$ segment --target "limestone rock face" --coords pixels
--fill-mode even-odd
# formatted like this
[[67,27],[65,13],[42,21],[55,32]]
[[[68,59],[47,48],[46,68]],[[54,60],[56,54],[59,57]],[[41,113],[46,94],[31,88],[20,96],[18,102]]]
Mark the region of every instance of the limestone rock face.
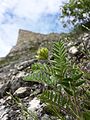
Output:
[[51,43],[50,42],[55,40],[59,40],[60,34],[54,34],[54,33],[46,35],[45,34],[35,33],[28,31],[23,30],[19,30],[19,34],[16,46],[13,47],[10,52],[8,56],[9,57],[13,57],[13,55],[16,55],[16,58],[14,59],[24,59],[22,60],[33,58],[38,48],[44,46],[48,46],[48,48],[51,47],[47,45]]
[[23,61],[33,58],[34,58],[34,54],[35,55],[38,48],[43,46],[47,46],[50,50],[50,45],[52,41],[56,41],[60,39],[60,34],[55,33],[51,33],[46,35],[44,34],[36,33],[24,30],[21,30],[20,28],[18,35],[17,44],[12,48],[10,52],[5,58],[1,58],[0,61],[0,66],[3,65],[11,63],[11,62],[14,63],[20,61],[18,62]]

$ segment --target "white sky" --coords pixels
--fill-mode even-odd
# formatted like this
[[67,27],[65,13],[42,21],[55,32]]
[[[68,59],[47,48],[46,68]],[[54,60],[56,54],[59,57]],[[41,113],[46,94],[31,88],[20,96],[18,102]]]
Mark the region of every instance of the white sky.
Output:
[[8,53],[12,47],[13,46],[16,44],[18,32],[19,29],[24,29],[29,30],[35,32],[45,33],[56,32],[60,32],[64,31],[61,25],[59,19],[58,21],[58,17],[60,13],[60,6],[62,3],[62,1],[66,2],[65,1],[67,0],[4,0],[0,0],[0,57],[2,57],[8,54]]

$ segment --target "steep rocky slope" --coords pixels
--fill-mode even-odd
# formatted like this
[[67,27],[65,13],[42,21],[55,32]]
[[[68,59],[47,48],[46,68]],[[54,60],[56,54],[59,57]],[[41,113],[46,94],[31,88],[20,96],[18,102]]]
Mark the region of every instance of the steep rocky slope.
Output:
[[34,33],[29,31],[23,30],[19,30],[19,33],[17,42],[16,46],[13,47],[10,52],[5,58],[5,61],[2,61],[7,63],[9,62],[7,61],[12,62],[20,60],[23,61],[34,57],[35,53],[39,47],[44,46],[48,46],[49,48],[49,44],[50,42],[55,40],[55,41],[60,39],[60,34],[55,34],[53,33],[46,35],[38,33]]
[[[10,52],[5,58],[1,58],[0,63],[0,120],[23,120],[21,111],[20,106],[18,107],[10,97],[10,95],[7,95],[7,92],[13,93],[11,94],[20,97],[23,102],[27,108],[27,109],[32,110],[34,110],[34,112],[37,112],[39,120],[47,120],[51,119],[53,120],[57,120],[57,118],[56,118],[44,111],[43,113],[44,104],[41,104],[39,100],[37,100],[36,96],[42,91],[43,87],[42,85],[37,83],[31,82],[24,82],[22,79],[22,78],[30,73],[30,68],[33,63],[37,62],[36,58],[35,60],[36,51],[41,47],[47,47],[51,52],[52,44],[55,40],[56,41],[63,39],[64,42],[68,52],[68,56],[71,61],[74,62],[79,65],[82,70],[88,72],[86,73],[90,74],[90,33],[85,33],[79,36],[79,38],[75,39],[72,41],[68,40],[67,37],[62,34],[57,34],[53,33],[46,35],[38,33],[35,33],[24,30],[19,30],[19,34],[16,46],[13,47]],[[33,120],[35,119],[29,118],[29,120]],[[32,106],[34,103],[34,107]],[[43,62],[42,61],[39,61],[39,62]],[[43,61],[44,62],[46,62],[47,61]],[[36,106],[35,104],[36,102]]]
[[[13,47],[10,52],[5,58],[1,58],[0,61],[0,99],[0,120],[16,120],[20,119],[20,120],[24,119],[19,115],[21,114],[16,105],[16,107],[13,106],[12,101],[11,98],[8,102],[8,96],[6,93],[7,92],[9,92],[13,94],[16,90],[21,89],[18,91],[22,93],[20,94],[19,95],[20,98],[20,95],[23,101],[25,100],[25,104],[29,103],[28,104],[28,107],[30,107],[31,102],[29,105],[30,100],[29,99],[34,99],[32,98],[41,92],[41,85],[36,83],[24,82],[23,83],[22,77],[28,75],[30,71],[30,66],[34,63],[38,61],[36,59],[35,61],[35,56],[38,49],[38,48],[43,47],[48,47],[49,50],[51,50],[52,42],[56,41],[60,39],[60,34],[55,34],[53,33],[46,35],[38,33],[34,33],[29,31],[23,30],[19,30],[19,33],[17,42],[16,46]],[[31,96],[31,98],[29,98],[28,96]],[[35,99],[36,101],[34,102],[37,102],[37,99]],[[26,100],[26,96],[28,98]],[[8,103],[10,102],[11,100],[11,103]],[[24,90],[24,94],[23,92]],[[42,112],[42,109],[41,110]],[[40,112],[39,113],[40,115]]]

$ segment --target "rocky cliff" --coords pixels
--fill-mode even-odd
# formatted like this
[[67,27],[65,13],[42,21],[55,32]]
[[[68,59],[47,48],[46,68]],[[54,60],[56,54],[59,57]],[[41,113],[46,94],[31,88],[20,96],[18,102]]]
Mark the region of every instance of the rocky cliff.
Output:
[[60,34],[55,34],[53,33],[46,35],[38,33],[34,33],[29,31],[23,30],[19,30],[19,33],[16,46],[13,47],[10,52],[5,59],[9,60],[9,62],[12,61],[16,61],[20,60],[22,61],[32,58],[34,58],[34,56],[38,48],[42,46],[48,46],[49,49],[50,45],[49,47],[50,42],[55,40],[55,41],[60,39]]
[[[19,30],[19,33],[17,42],[16,46],[13,47],[10,52],[5,58],[1,58],[0,63],[0,120],[23,120],[21,113],[21,111],[13,101],[7,93],[8,92],[19,97],[23,102],[27,108],[28,109],[32,110],[33,109],[37,112],[39,120],[49,120],[49,116],[50,117],[47,113],[43,112],[44,105],[40,103],[40,102],[36,97],[42,90],[42,85],[37,83],[29,82],[24,82],[22,79],[22,78],[30,73],[30,68],[33,63],[37,62],[37,60],[35,58],[36,51],[41,47],[46,47],[51,51],[53,41],[54,42],[63,39],[64,42],[67,49],[68,54],[68,58],[73,62],[74,62],[80,66],[80,68],[87,72],[89,75],[90,71],[90,33],[85,33],[79,36],[78,38],[71,41],[71,38],[68,40],[67,36],[65,36],[62,34],[52,33],[47,35],[38,33],[34,33],[29,31],[23,30]],[[57,118],[54,118],[52,115],[50,119],[55,120],[57,120]],[[29,120],[35,120],[30,118],[29,118]],[[32,107],[32,104],[34,104],[34,107]],[[36,107],[35,105],[36,102]]]

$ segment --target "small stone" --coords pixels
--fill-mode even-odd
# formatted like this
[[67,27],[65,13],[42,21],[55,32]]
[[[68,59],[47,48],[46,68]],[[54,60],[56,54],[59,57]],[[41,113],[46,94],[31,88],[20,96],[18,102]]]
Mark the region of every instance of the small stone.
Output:
[[26,91],[26,87],[20,87],[20,88],[16,90],[14,94],[20,94]]
[[69,42],[67,46],[69,47],[73,45],[73,42],[70,42],[70,44]]
[[0,99],[0,105],[5,103],[5,100],[4,99]]
[[83,67],[82,65],[82,70],[87,72],[90,73],[90,62],[86,63],[84,63]]
[[6,101],[13,99],[10,97],[12,96],[8,96],[6,99]]
[[88,37],[89,35],[90,34],[86,33],[85,32],[84,37]]
[[19,71],[24,69],[30,66],[35,62],[38,60],[33,59],[31,60],[25,61],[21,63],[18,65],[16,65],[16,67]]
[[20,71],[17,75],[17,78],[24,77],[25,76],[25,72],[23,70],[21,73]]
[[74,46],[69,49],[69,53],[73,54],[74,56],[78,51],[78,49]]
[[19,96],[17,97],[23,98],[29,95],[30,93],[30,89],[27,87],[21,87],[17,89],[14,93],[14,95]]
[[40,106],[40,100],[39,100],[35,97],[34,99],[29,102],[30,107],[29,105],[28,109],[31,111],[35,111],[35,110],[40,108],[41,104]]

